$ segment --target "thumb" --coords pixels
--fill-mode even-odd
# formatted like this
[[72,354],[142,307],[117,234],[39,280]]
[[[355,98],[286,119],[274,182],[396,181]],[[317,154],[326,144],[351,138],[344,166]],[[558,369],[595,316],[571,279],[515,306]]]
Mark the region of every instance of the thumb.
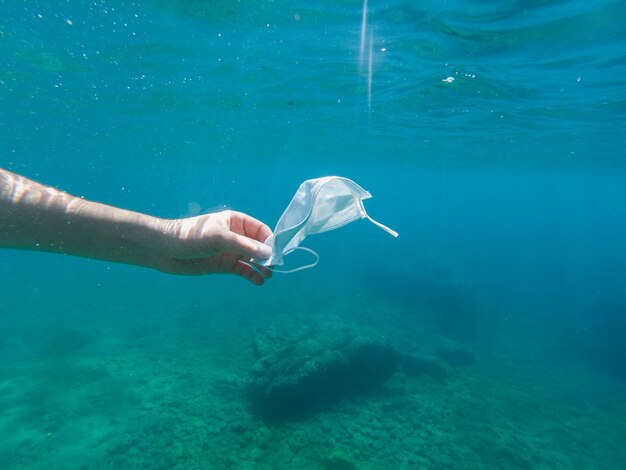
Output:
[[232,232],[228,232],[223,241],[223,251],[228,252],[233,252],[249,258],[262,260],[270,257],[272,253],[271,247],[248,237],[236,234]]

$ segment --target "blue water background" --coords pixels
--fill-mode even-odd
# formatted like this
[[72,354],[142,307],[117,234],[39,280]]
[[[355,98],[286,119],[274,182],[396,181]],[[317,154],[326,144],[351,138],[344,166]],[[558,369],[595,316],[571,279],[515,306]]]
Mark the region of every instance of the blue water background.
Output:
[[234,277],[181,278],[140,268],[49,254],[5,250],[0,255],[0,310],[7,329],[26,322],[26,328],[53,322],[90,323],[115,311],[148,325],[186,307],[207,311],[232,299],[234,307],[210,312],[215,318],[267,316],[299,306],[358,303],[373,292],[393,305],[411,305],[413,280],[451,278],[471,291],[477,310],[477,338],[503,336],[522,349],[529,339],[551,345],[537,360],[557,353],[565,363],[579,361],[575,343],[556,348],[567,332],[592,326],[598,303],[626,297],[626,180],[624,123],[626,116],[626,4],[619,1],[483,1],[369,2],[368,29],[372,39],[372,87],[368,101],[368,62],[360,59],[362,3],[358,1],[154,2],[0,2],[0,166],[86,198],[162,217],[178,217],[227,208],[249,213],[273,227],[301,181],[334,173],[353,179],[374,195],[365,204],[371,216],[401,233],[396,240],[364,220],[304,242],[322,257],[317,268],[288,276],[276,274],[262,289]]
[[[403,234],[397,241],[362,225],[312,241],[326,254],[350,256],[329,268],[342,270],[367,258],[388,266],[412,265],[411,257],[432,251],[468,272],[477,285],[499,291],[517,286],[520,295],[565,302],[573,296],[616,292],[624,265],[623,180],[624,58],[623,6],[618,2],[502,4],[471,2],[434,2],[417,7],[405,2],[370,4],[369,22],[374,44],[372,104],[367,108],[366,75],[359,64],[360,2],[328,2],[309,6],[287,2],[213,6],[199,2],[170,7],[149,4],[72,2],[59,5],[4,4],[3,37],[5,65],[2,80],[3,166],[88,198],[166,217],[185,215],[191,202],[208,211],[225,206],[253,214],[273,226],[302,179],[337,173],[355,179],[375,196],[367,205],[371,213]],[[451,84],[442,82],[447,76],[457,79]],[[311,273],[321,283],[325,276]]]

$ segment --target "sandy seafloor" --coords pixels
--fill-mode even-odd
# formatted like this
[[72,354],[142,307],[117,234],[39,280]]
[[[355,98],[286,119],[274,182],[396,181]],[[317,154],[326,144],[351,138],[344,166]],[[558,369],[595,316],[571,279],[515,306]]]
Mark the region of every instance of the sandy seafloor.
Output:
[[[340,296],[330,288],[318,288],[315,306],[298,291],[285,292],[278,312],[254,298],[243,296],[240,283],[232,282],[215,303],[208,301],[163,305],[163,311],[141,311],[140,301],[118,302],[112,298],[109,307],[95,312],[87,299],[65,304],[57,316],[24,311],[4,336],[0,372],[0,455],[4,468],[21,469],[175,468],[308,469],[339,468],[380,469],[410,468],[499,469],[621,468],[626,459],[625,385],[550,352],[554,345],[536,336],[532,323],[499,324],[493,337],[487,328],[480,329],[480,341],[474,342],[475,365],[456,368],[450,378],[442,382],[425,377],[407,378],[399,371],[379,390],[334,404],[320,412],[288,422],[266,422],[252,414],[243,386],[253,361],[250,344],[256,328],[333,315],[350,325],[372,332],[411,352],[425,352],[442,340],[414,311],[372,295]],[[483,322],[494,321],[483,311]],[[495,311],[493,317],[507,317]]]

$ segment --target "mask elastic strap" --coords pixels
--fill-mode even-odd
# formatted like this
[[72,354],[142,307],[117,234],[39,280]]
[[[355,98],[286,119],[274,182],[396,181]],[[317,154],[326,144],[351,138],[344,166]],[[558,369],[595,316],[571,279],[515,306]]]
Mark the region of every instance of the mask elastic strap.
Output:
[[378,222],[373,219],[366,213],[366,216],[369,221],[385,231],[391,235],[397,238],[399,234],[395,231],[388,227]]
[[284,270],[267,267],[265,268],[273,272],[288,274],[293,273],[314,267],[318,264],[319,260],[319,255],[314,251],[310,249],[303,247],[296,247],[283,254],[283,257],[291,253],[296,250],[306,251],[314,255],[316,259],[313,263],[289,270]]

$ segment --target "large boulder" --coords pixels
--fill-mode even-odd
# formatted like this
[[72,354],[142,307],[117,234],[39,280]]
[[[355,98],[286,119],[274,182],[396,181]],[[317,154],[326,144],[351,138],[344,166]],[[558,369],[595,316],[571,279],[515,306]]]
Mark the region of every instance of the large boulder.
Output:
[[268,329],[258,334],[254,342],[256,361],[250,372],[249,389],[256,411],[265,416],[283,419],[295,418],[303,414],[323,408],[339,400],[352,397],[381,386],[390,378],[399,366],[401,356],[394,348],[370,335],[346,326],[337,320],[326,321],[282,329]]

